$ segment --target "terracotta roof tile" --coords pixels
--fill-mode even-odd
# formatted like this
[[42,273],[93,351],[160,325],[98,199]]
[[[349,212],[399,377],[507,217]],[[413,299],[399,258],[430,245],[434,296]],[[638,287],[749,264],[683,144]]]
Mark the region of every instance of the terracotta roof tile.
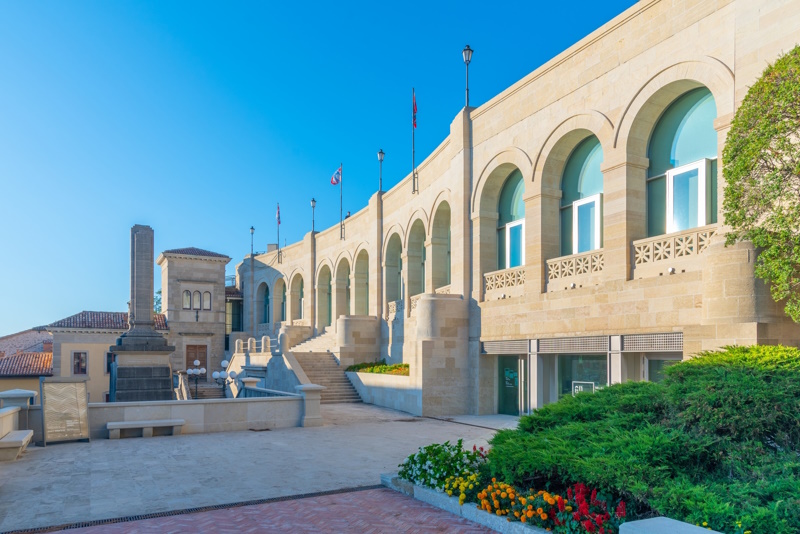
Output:
[[[128,314],[124,312],[103,312],[83,311],[79,313],[48,325],[48,328],[100,329],[119,330],[128,331]],[[168,326],[164,314],[154,314],[155,326],[156,330],[168,330]]]
[[229,257],[227,255],[221,254],[198,248],[194,247],[185,247],[187,248],[182,248],[166,250],[162,253],[167,254],[175,254],[188,255],[210,257],[225,258]]
[[229,286],[225,288],[225,295],[226,299],[243,299],[243,294],[238,288]]
[[53,372],[52,357],[52,352],[25,352],[14,355],[5,357],[0,359],[0,377],[45,376],[52,376]]

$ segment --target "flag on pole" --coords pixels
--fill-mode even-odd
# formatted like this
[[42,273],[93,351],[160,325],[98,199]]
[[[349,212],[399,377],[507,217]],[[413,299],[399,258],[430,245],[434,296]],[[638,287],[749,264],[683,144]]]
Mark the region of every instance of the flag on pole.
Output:
[[417,111],[417,107],[415,95],[412,91],[413,108],[413,112],[412,116],[413,122],[413,128],[417,127],[416,117]]
[[280,209],[279,204],[278,202],[276,216],[277,224],[279,225],[281,224],[280,213]]
[[337,185],[341,182],[342,176],[342,167],[340,166],[337,170],[332,176],[330,181],[331,185]]

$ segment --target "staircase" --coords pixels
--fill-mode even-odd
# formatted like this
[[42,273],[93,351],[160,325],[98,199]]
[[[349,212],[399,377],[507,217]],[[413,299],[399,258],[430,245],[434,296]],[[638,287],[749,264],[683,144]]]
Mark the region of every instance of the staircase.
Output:
[[308,339],[301,343],[290,348],[289,351],[294,354],[311,352],[324,353],[336,348],[336,334],[332,331],[325,328],[322,333]]
[[189,386],[190,393],[193,399],[203,400],[204,399],[225,399],[221,386],[214,384],[198,384],[197,389],[197,394],[195,397],[195,385],[193,381],[190,381]]
[[[321,393],[321,404],[344,403],[354,403],[363,402],[333,355],[327,352],[297,352],[297,347],[291,351],[311,382],[326,387]],[[317,339],[322,336],[313,339]]]

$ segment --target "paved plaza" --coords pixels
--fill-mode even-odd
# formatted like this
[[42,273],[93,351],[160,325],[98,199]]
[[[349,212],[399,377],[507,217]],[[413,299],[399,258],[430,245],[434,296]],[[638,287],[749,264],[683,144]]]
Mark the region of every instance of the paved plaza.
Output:
[[[361,404],[323,405],[324,426],[316,428],[296,428],[271,431],[223,433],[55,444],[45,448],[33,447],[19,461],[0,464],[0,532],[163,512],[369,486],[380,484],[379,473],[396,471],[399,463],[419,447],[435,442],[463,439],[465,446],[485,445],[497,428],[515,427],[516,418],[506,416],[454,417],[452,421],[414,417],[402,412]],[[339,495],[353,495],[355,499],[368,496],[364,491]],[[245,508],[230,508],[227,513],[234,513]],[[329,497],[341,503],[347,497]]]

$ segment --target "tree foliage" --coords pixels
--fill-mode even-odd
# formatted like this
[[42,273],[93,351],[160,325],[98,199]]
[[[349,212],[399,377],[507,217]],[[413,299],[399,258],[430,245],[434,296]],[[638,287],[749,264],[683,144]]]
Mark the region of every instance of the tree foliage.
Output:
[[725,221],[733,230],[726,236],[729,244],[742,240],[750,240],[760,250],[756,266],[756,275],[770,283],[772,296],[777,301],[785,301],[785,311],[795,321],[800,323],[800,45],[766,68],[760,79],[751,87],[734,117],[723,154],[724,166],[723,170],[726,182],[723,209]]

